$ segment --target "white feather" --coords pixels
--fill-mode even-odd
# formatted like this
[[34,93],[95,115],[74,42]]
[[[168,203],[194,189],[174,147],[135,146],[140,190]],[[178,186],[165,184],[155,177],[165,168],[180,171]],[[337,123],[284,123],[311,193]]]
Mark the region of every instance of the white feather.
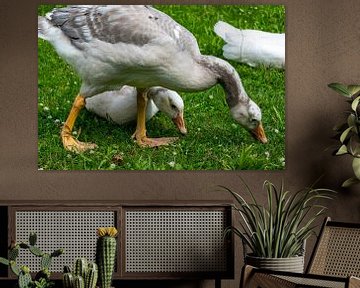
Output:
[[177,27],[174,29],[174,34],[177,39],[179,39],[180,35],[180,31],[181,31],[179,26],[175,26]]
[[223,54],[225,58],[247,64],[254,67],[259,65],[272,66],[278,68],[285,68],[285,34],[272,33],[255,30],[244,30],[238,29],[224,22],[220,21],[214,26],[214,32],[226,42],[223,48]]

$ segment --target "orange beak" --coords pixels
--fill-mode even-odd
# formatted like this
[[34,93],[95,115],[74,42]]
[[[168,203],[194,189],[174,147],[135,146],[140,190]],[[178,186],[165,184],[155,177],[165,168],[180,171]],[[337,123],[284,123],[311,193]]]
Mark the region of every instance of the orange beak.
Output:
[[177,128],[179,129],[180,133],[184,135],[187,134],[187,130],[185,126],[185,122],[183,117],[183,113],[181,111],[176,117],[172,119]]
[[253,130],[251,132],[256,139],[260,141],[260,142],[264,144],[268,142],[267,137],[266,137],[264,129],[261,122],[260,122],[258,126]]

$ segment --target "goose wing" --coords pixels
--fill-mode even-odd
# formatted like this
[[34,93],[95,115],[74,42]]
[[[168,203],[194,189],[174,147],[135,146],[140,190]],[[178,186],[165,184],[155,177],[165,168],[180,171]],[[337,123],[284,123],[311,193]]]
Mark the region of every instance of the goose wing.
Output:
[[186,50],[193,54],[199,53],[197,42],[193,35],[167,15],[149,6],[137,5],[80,5],[54,9],[51,13],[45,16],[54,26],[59,27],[70,40],[73,45],[80,49],[84,48],[86,44],[94,40],[98,40],[113,44],[122,43],[142,46],[149,44],[164,43],[164,41],[171,41],[176,45],[178,50]]

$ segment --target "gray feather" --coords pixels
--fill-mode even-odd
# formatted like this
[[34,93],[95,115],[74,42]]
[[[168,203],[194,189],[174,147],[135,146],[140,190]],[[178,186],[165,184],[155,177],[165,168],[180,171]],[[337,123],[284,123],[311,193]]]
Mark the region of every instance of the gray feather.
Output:
[[179,50],[187,50],[192,53],[199,54],[197,42],[193,35],[183,27],[178,24],[171,18],[167,15],[149,6],[135,5],[80,5],[54,9],[47,17],[50,22],[55,26],[60,28],[76,47],[81,48],[82,43],[87,43],[95,39],[105,42],[114,44],[119,42],[141,46],[161,38],[168,37],[177,44]]

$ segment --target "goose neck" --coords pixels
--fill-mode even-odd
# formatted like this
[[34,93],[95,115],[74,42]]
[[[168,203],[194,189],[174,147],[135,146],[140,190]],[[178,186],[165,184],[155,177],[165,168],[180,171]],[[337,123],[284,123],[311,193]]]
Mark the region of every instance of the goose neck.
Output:
[[222,86],[225,91],[227,104],[231,108],[235,106],[239,103],[244,103],[244,104],[249,102],[249,98],[243,86],[240,78],[236,70],[227,62],[219,58],[212,56],[202,56],[202,60],[203,65],[210,69],[216,78],[218,83]]

